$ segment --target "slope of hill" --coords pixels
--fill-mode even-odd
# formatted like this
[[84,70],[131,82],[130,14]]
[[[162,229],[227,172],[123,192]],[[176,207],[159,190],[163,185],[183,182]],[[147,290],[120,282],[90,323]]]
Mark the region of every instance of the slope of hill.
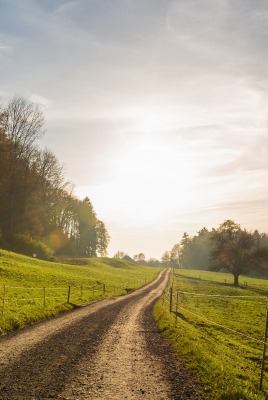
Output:
[[[264,356],[264,344],[266,350],[267,334],[264,341],[264,334],[266,329],[268,284],[268,279],[258,279],[247,276],[240,277],[241,287],[233,287],[233,278],[231,274],[196,270],[177,270],[171,280],[173,297],[167,289],[165,299],[158,302],[153,312],[159,327],[170,340],[175,352],[198,377],[205,389],[209,399],[218,400],[262,400],[267,399],[268,387],[268,375],[267,360]],[[261,382],[261,370],[264,374]]]
[[104,258],[78,259],[67,259],[60,262],[48,262],[5,251],[0,249],[0,317],[0,332],[2,333],[18,328],[38,320],[73,308],[88,302],[105,297],[123,295],[128,291],[137,288],[154,279],[160,269],[136,265],[123,260]]

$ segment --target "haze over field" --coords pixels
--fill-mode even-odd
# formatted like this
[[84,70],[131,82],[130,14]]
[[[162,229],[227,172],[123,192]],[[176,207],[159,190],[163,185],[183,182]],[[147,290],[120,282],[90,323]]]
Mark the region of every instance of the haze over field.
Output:
[[60,0],[0,0],[0,96],[4,103],[17,94],[40,104],[46,119],[46,132],[41,145],[52,150],[65,166],[67,178],[75,184],[75,192],[81,198],[89,196],[99,217],[103,220],[111,236],[110,257],[119,249],[132,255],[142,251],[146,257],[161,257],[162,253],[181,240],[183,232],[194,234],[203,227],[216,227],[226,219],[233,219],[243,227],[268,233],[268,136],[267,132],[268,86],[267,64],[268,58],[268,3],[263,0]]

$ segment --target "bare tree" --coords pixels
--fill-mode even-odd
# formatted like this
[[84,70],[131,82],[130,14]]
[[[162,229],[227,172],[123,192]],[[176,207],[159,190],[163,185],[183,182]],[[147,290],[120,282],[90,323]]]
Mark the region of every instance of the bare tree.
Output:
[[142,253],[139,253],[133,256],[134,261],[135,261],[140,264],[144,264],[146,263],[146,259],[144,253],[140,252]]
[[21,97],[15,96],[4,110],[3,114],[3,118],[1,122],[2,127],[8,139],[12,142],[14,154],[13,155],[17,157],[29,150],[37,139],[41,138],[44,132],[42,128],[44,124],[44,118],[43,113],[38,105],[28,101]]
[[120,251],[118,249],[117,253],[112,257],[114,258],[121,259],[128,254],[124,253],[126,252]]
[[161,259],[162,263],[164,266],[168,266],[170,262],[170,255],[171,257],[170,251],[165,251],[162,256]]
[[[0,128],[4,131],[6,136],[10,143],[10,169],[10,187],[9,194],[10,198],[9,203],[10,232],[13,233],[14,228],[15,200],[15,189],[17,182],[26,181],[25,177],[28,173],[29,165],[29,161],[33,152],[35,151],[34,146],[35,141],[41,137],[44,133],[42,129],[44,122],[44,116],[39,106],[21,97],[15,96],[3,111],[1,120],[0,121]],[[25,172],[22,171],[22,165],[25,165]]]

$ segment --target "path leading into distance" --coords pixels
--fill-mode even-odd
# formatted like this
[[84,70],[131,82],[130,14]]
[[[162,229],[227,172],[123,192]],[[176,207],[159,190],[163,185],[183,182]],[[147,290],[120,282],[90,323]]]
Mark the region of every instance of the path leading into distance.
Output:
[[156,326],[152,316],[153,305],[162,293],[168,282],[168,271],[164,270],[154,282],[126,296],[99,301],[65,314],[0,337],[0,400],[46,400],[51,399],[74,400],[137,400],[141,399],[148,400],[194,399],[199,400],[203,398],[198,393],[198,387],[180,362],[171,355],[169,347]]

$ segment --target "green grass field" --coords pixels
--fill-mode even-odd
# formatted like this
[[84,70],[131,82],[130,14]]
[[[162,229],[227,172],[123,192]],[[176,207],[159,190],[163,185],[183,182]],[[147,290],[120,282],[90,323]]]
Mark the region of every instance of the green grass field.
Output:
[[[171,341],[175,351],[182,357],[188,367],[193,370],[198,379],[202,384],[209,399],[218,400],[263,400],[268,398],[268,360],[266,364],[263,382],[263,391],[259,391],[259,386],[264,333],[265,329],[268,288],[268,280],[245,277],[240,277],[241,288],[234,288],[232,275],[228,274],[203,271],[175,270],[173,286],[174,290],[172,313],[169,313],[169,304],[160,300],[155,307],[154,314],[158,324],[165,334]],[[176,308],[177,290],[178,292],[178,308],[176,314]]]
[[153,280],[159,272],[159,268],[146,267],[133,264],[122,260],[105,258],[83,259],[66,259],[59,262],[47,262],[6,251],[0,249],[0,334],[11,330],[20,328],[26,325],[55,314],[69,310],[82,304],[106,297],[126,294],[126,289],[135,289]]

